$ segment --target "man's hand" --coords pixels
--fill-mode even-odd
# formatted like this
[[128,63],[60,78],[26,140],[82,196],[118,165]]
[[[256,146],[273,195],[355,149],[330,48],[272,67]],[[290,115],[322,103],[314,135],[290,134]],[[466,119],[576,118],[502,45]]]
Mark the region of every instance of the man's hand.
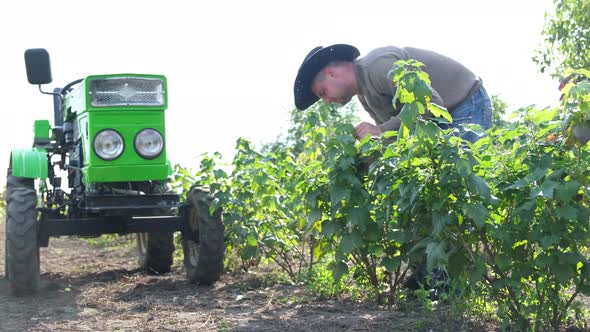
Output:
[[360,140],[366,136],[366,135],[377,136],[381,134],[382,133],[381,129],[377,126],[366,122],[361,123],[355,127],[355,135],[358,140]]

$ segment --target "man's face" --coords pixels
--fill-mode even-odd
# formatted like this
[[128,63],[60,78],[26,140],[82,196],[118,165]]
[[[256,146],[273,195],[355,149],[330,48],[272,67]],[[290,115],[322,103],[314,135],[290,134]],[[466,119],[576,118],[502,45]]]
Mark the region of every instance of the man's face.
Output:
[[337,68],[326,68],[321,71],[313,82],[311,88],[314,94],[329,104],[334,103],[344,105],[349,102],[354,95],[350,86],[342,72]]

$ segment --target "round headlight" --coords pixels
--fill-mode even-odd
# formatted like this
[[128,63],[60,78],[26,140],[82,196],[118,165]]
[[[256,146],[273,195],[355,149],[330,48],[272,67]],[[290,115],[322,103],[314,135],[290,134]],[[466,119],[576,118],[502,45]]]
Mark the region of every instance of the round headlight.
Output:
[[163,149],[164,145],[163,137],[157,130],[153,129],[144,129],[136,135],[134,144],[137,152],[140,156],[146,159],[153,159],[159,156]]
[[93,144],[94,149],[96,153],[101,159],[108,160],[113,160],[119,157],[122,153],[124,149],[124,143],[122,138],[120,134],[114,130],[110,129],[106,129],[101,131],[95,136]]

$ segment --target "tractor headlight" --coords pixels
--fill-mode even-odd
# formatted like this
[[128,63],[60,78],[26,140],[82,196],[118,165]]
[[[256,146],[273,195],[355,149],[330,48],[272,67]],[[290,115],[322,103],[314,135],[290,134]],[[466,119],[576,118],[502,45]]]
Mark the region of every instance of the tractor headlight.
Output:
[[123,139],[119,133],[114,130],[110,129],[105,129],[96,134],[93,142],[93,146],[96,153],[101,159],[108,160],[113,160],[119,157],[122,153],[124,149],[124,144]]
[[163,149],[164,145],[164,141],[162,136],[157,130],[153,129],[144,129],[136,135],[134,143],[137,153],[142,157],[146,159],[153,159],[159,156]]
[[111,78],[94,79],[90,81],[89,93],[91,105],[97,107],[120,106],[160,106],[164,105],[164,85],[162,79],[152,78],[124,77],[115,77]]

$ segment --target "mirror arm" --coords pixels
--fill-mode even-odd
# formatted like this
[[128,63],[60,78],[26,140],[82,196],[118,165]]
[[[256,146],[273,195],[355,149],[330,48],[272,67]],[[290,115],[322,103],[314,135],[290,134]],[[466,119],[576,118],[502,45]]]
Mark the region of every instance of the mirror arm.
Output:
[[41,89],[41,84],[38,85],[39,91],[43,94],[57,96],[59,96],[60,99],[63,103],[63,96],[59,93],[46,92]]

